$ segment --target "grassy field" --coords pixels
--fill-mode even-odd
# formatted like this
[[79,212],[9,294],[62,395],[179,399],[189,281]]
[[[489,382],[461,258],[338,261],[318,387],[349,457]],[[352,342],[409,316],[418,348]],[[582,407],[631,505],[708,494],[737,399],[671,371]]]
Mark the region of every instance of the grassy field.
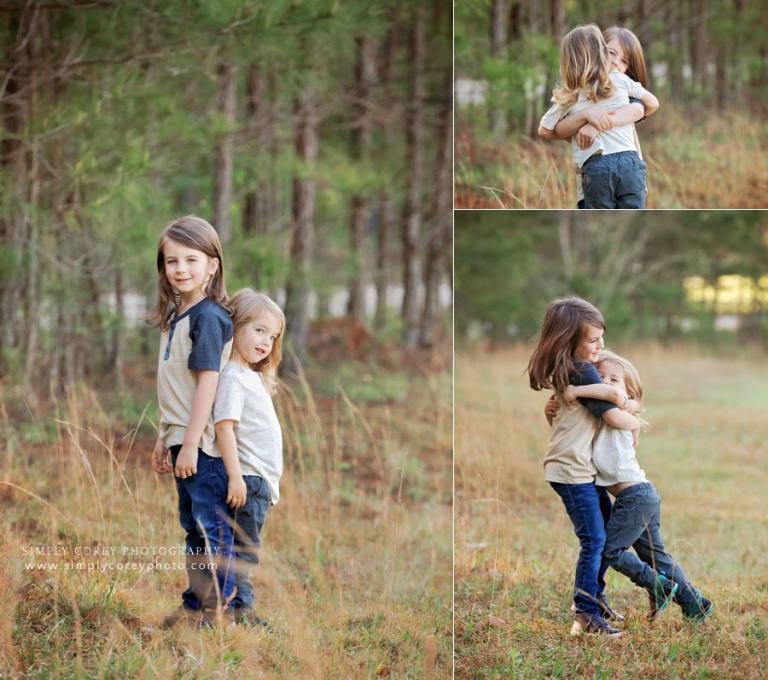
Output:
[[[172,478],[152,473],[149,462],[154,436],[150,409],[142,416],[143,404],[153,404],[150,370],[145,379],[151,386],[131,403],[117,402],[83,387],[33,417],[23,406],[23,395],[6,388],[0,402],[3,434],[7,444],[0,471],[2,565],[0,579],[5,615],[0,618],[0,677],[199,678],[442,678],[451,675],[451,431],[450,376],[444,363],[427,372],[408,367],[397,372],[355,361],[354,370],[323,369],[292,385],[277,402],[284,433],[286,466],[279,504],[270,511],[263,535],[262,561],[254,575],[258,612],[271,623],[275,633],[247,629],[161,630],[158,622],[177,605],[186,580],[177,558],[133,553],[134,548],[159,550],[183,544]],[[58,546],[61,555],[32,555],[30,546]],[[99,556],[93,550],[113,547],[118,552]]]
[[[663,107],[657,114],[637,127],[643,153],[648,166],[648,208],[765,208],[768,204],[768,158],[764,150],[768,141],[768,129],[762,116],[749,117],[741,113],[702,116],[697,122],[673,107]],[[576,208],[576,176],[570,156],[570,145],[526,138],[501,144],[496,141],[483,142],[474,134],[470,125],[460,125],[456,134],[455,208]]]
[[644,619],[647,595],[614,570],[608,570],[608,594],[616,608],[627,616],[622,639],[570,638],[570,607],[578,543],[560,500],[543,480],[542,457],[549,433],[542,411],[548,393],[532,393],[523,374],[528,355],[522,348],[491,354],[467,350],[456,357],[455,439],[456,479],[455,614],[456,678],[766,678],[768,645],[768,462],[768,426],[765,419],[768,379],[764,355],[749,360],[731,356],[710,359],[693,351],[637,348],[626,350],[643,377],[650,430],[642,435],[637,458],[662,497],[662,531],[668,551],[682,564],[691,580],[718,604],[714,617],[700,626],[686,623],[676,605],[651,626]]

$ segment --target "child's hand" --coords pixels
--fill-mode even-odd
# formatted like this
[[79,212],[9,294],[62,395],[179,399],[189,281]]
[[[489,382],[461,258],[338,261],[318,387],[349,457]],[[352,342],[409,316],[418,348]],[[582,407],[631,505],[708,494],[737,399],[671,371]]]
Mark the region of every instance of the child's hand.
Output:
[[634,429],[633,431],[632,429],[633,444],[634,448],[637,448],[639,444],[639,429]]
[[589,124],[590,124],[600,132],[613,128],[613,123],[612,112],[594,108],[592,108],[587,110],[584,114]]
[[573,385],[569,385],[565,390],[562,395],[563,400],[569,405],[574,403],[577,399],[576,389]]
[[549,421],[555,418],[560,407],[560,403],[555,394],[551,394],[545,406],[545,415]]
[[579,130],[576,136],[576,142],[580,149],[584,150],[590,147],[600,132],[592,124],[586,124]]
[[642,410],[642,403],[634,399],[628,398],[622,409],[634,415],[639,414]]
[[241,475],[237,477],[230,477],[228,485],[228,493],[226,501],[234,510],[242,507],[245,505],[247,492],[246,485]]
[[196,467],[197,465],[198,451],[196,446],[186,444],[182,446],[176,461],[175,474],[179,478],[184,479],[193,476],[197,472]]
[[158,439],[154,447],[152,454],[152,467],[154,471],[160,474],[167,474],[173,470],[172,466],[168,463],[168,457],[169,453],[166,449],[161,439]]

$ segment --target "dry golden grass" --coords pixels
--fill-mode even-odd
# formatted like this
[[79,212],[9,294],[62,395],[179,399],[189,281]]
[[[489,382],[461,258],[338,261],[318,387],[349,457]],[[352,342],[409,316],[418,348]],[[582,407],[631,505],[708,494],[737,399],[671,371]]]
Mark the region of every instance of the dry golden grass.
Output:
[[[315,395],[305,381],[281,397],[278,409],[283,424],[287,473],[281,486],[281,502],[268,513],[254,585],[259,612],[277,631],[271,634],[245,628],[200,631],[182,627],[171,631],[160,630],[159,621],[177,605],[186,581],[184,570],[129,571],[116,565],[123,562],[152,563],[152,557],[120,556],[121,546],[177,546],[183,543],[172,477],[155,475],[148,466],[153,439],[146,417],[122,429],[102,406],[100,397],[84,387],[72,392],[66,402],[55,405],[59,419],[47,416],[21,423],[19,406],[3,395],[4,434],[8,443],[0,471],[0,493],[4,510],[0,526],[5,559],[0,573],[6,616],[0,617],[0,677],[84,677],[397,678],[446,677],[451,664],[451,621],[450,388],[445,372],[412,378],[402,401],[355,403],[339,390],[335,396]],[[72,557],[75,546],[118,546],[117,557]],[[67,546],[69,554],[33,559],[24,554],[30,545]],[[33,562],[57,564],[55,568],[28,568]]]
[[708,357],[689,351],[645,347],[626,350],[643,377],[651,429],[642,435],[637,457],[662,497],[662,529],[668,551],[683,565],[690,579],[718,604],[713,619],[695,627],[686,622],[676,606],[650,627],[644,620],[647,596],[621,575],[609,569],[609,595],[616,608],[628,615],[623,639],[569,638],[571,593],[578,543],[561,502],[543,479],[542,457],[549,433],[542,411],[547,394],[532,393],[523,374],[528,355],[522,348],[487,354],[470,349],[457,355],[455,419],[456,500],[455,561],[456,678],[765,678],[768,647],[768,527],[766,507],[768,435],[765,414],[768,392],[765,358]]
[[[674,107],[663,107],[660,112],[638,127],[643,154],[648,166],[648,208],[764,208],[768,206],[768,157],[765,152],[768,130],[762,116],[748,116],[742,112],[706,115],[695,121]],[[474,139],[470,131],[457,135],[456,176],[456,208],[548,208],[571,209],[576,207],[576,178],[568,144],[526,139],[500,146],[496,143],[486,145]]]

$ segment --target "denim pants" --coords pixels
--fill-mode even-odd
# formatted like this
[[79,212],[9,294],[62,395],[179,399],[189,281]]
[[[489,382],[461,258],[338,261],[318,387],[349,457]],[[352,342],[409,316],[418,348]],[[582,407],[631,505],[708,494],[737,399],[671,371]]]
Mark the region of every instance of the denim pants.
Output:
[[[188,587],[182,595],[183,607],[194,610],[215,608],[219,603],[223,604],[231,597],[234,585],[232,562],[233,544],[233,533],[228,517],[226,502],[228,486],[228,478],[221,458],[211,457],[198,448],[197,473],[185,479],[174,477],[178,494],[178,504],[181,526],[186,532],[185,542],[186,548],[185,562],[188,579]],[[182,446],[174,446],[170,448],[174,467]],[[212,575],[214,570],[221,600],[217,594]],[[206,545],[206,537],[208,541],[209,552]]]
[[258,563],[257,549],[260,545],[260,534],[270,506],[270,498],[268,485],[262,477],[253,475],[243,475],[247,490],[246,502],[244,506],[234,511],[230,510],[235,526],[235,541],[236,573],[235,579],[236,593],[230,603],[230,608],[253,609],[254,597],[250,577],[251,568]]
[[617,209],[641,209],[645,207],[646,185],[646,164],[638,155],[636,151],[626,151],[617,153],[594,156],[584,163],[581,169],[585,208],[590,209],[600,208]]
[[574,603],[577,611],[600,616],[597,597],[602,594],[605,588],[604,576],[608,566],[602,557],[606,538],[606,527],[611,515],[611,503],[610,498],[604,488],[596,487],[594,483],[566,484],[549,482],[553,489],[560,496],[580,543],[580,551],[576,567],[574,594]]
[[[605,556],[607,563],[641,587],[651,591],[659,571],[677,583],[678,589],[675,600],[681,603],[692,600],[695,596],[693,588],[687,579],[682,569],[665,550],[660,530],[660,498],[655,488],[651,483],[646,482],[633,485],[619,493],[615,500],[607,529]],[[635,553],[629,550],[634,547]]]

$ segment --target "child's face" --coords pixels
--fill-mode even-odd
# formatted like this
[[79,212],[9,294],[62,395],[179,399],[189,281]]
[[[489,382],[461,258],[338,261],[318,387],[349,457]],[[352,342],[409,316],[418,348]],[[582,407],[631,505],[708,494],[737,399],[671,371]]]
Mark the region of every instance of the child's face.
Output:
[[234,347],[239,356],[249,364],[257,364],[269,356],[277,339],[282,331],[282,321],[275,315],[266,311],[261,313],[238,330],[235,336]]
[[628,64],[624,50],[617,37],[612,37],[607,43],[607,45],[613,67],[621,73],[626,73],[628,69]]
[[217,269],[218,263],[216,259],[210,258],[203,252],[176,242],[167,238],[162,248],[164,258],[165,274],[171,286],[180,293],[182,297],[191,297],[198,293],[204,293],[204,287],[215,273]]
[[604,348],[603,335],[604,337],[604,329],[588,325],[583,326],[582,337],[574,353],[574,358],[579,361],[585,361],[594,363],[598,360],[600,351]]
[[625,381],[625,376],[624,371],[621,366],[614,362],[609,360],[605,360],[598,365],[598,373],[599,371],[603,383],[616,386],[626,390]]

